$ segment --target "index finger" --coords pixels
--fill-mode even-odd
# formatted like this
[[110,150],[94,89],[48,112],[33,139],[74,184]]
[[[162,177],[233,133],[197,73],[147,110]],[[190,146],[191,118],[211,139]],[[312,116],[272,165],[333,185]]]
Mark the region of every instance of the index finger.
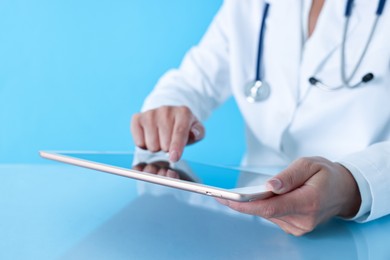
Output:
[[170,160],[174,162],[178,161],[182,155],[185,146],[187,145],[189,137],[191,125],[193,120],[191,114],[190,117],[187,113],[183,113],[178,116],[178,118],[176,118],[172,134],[172,137],[169,149],[169,152]]
[[172,136],[172,140],[170,145],[169,154],[169,159],[173,162],[175,162],[179,160],[182,155],[184,148],[186,145],[188,141],[189,135],[189,127],[181,126],[177,126],[176,128],[175,126]]

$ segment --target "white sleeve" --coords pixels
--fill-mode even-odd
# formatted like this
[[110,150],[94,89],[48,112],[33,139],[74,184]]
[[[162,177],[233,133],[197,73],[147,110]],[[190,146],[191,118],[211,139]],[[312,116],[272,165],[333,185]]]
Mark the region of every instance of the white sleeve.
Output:
[[143,106],[142,111],[153,109],[161,106],[168,105],[179,106],[184,105],[190,108],[196,117],[200,120],[205,120],[213,110],[227,99],[231,95],[229,65],[229,55],[228,38],[226,34],[226,28],[229,21],[227,11],[227,4],[226,0],[214,19],[198,46],[194,47],[186,54],[182,63],[178,69],[168,71],[159,81],[152,92],[146,99]]
[[359,212],[352,220],[359,222],[366,222],[390,214],[390,204],[389,200],[390,196],[390,140],[372,145],[363,151],[349,155],[337,161],[346,167],[353,175],[358,185],[362,199],[362,203]]

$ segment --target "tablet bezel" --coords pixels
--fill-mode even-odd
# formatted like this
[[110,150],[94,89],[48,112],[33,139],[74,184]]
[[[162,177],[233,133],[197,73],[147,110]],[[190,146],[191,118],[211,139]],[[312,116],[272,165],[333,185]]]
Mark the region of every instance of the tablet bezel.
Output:
[[[64,155],[73,153],[78,154],[126,154],[133,155],[133,153],[125,152],[124,153],[118,152],[100,152],[78,151],[40,151],[40,156],[46,159],[54,160],[60,162],[73,165],[91,169],[130,178],[166,186],[180,189],[214,197],[243,202],[269,198],[274,194],[265,188],[265,184],[254,186],[230,189],[225,189],[194,182],[190,182],[178,179],[174,179],[149,173],[120,167],[70,156],[71,155]],[[211,166],[214,167],[229,169],[233,168],[216,166]]]

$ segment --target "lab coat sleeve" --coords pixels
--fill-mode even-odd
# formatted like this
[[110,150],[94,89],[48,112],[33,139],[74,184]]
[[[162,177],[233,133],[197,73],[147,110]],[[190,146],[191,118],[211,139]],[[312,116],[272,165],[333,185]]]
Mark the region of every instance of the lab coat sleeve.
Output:
[[390,141],[386,141],[375,144],[360,152],[348,155],[340,160],[338,162],[345,166],[352,174],[357,182],[362,198],[362,203],[359,212],[352,220],[359,222],[365,222],[376,219],[385,215],[390,214],[390,205],[389,201],[390,189]]
[[197,46],[192,48],[185,56],[179,68],[168,71],[159,81],[152,92],[146,99],[143,106],[142,111],[144,111],[167,105],[176,106],[188,106],[199,120],[204,120],[208,117],[212,110],[225,101],[231,95],[229,73],[229,52],[227,32],[226,28],[229,24],[229,20],[227,16],[228,2],[226,0],[213,20],[205,35]]

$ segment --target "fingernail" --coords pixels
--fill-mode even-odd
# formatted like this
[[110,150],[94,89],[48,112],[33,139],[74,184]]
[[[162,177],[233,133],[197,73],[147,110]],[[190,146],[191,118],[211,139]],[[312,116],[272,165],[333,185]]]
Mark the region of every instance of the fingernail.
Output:
[[177,162],[179,160],[179,156],[177,151],[173,150],[175,151],[171,151],[169,154],[169,160],[172,162]]
[[191,131],[193,134],[196,140],[197,139],[198,139],[200,135],[200,131],[196,128],[194,126],[191,130]]
[[282,187],[282,182],[278,179],[274,178],[270,180],[269,180],[266,185],[267,187],[268,188],[272,190],[273,191],[279,191]]

